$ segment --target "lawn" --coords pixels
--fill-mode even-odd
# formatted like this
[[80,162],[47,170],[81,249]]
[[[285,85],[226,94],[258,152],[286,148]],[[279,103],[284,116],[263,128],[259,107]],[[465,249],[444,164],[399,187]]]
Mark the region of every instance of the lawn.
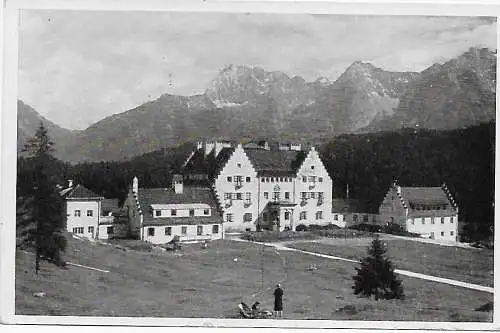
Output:
[[[270,309],[273,303],[272,290],[276,282],[283,282],[284,290],[285,319],[380,320],[435,321],[491,321],[491,313],[473,311],[478,307],[493,300],[491,294],[411,278],[403,277],[406,300],[376,301],[357,297],[351,293],[352,276],[355,272],[353,263],[333,261],[304,254],[283,251],[279,252],[257,245],[226,240],[213,242],[207,250],[196,244],[185,246],[180,256],[173,253],[157,254],[122,249],[70,239],[66,260],[76,263],[109,270],[105,273],[70,266],[64,270],[44,262],[38,278],[33,273],[34,255],[20,251],[16,251],[16,314],[33,315],[126,316],[235,318],[237,304],[242,300],[249,303],[259,299],[264,309]],[[44,291],[47,295],[42,298],[33,297],[33,293]],[[319,267],[317,271],[307,270],[313,262]],[[264,281],[263,289],[261,283],[262,276]]]
[[[383,240],[388,250],[387,254],[397,268],[425,274],[493,287],[494,278],[492,274],[493,268],[493,250],[483,249],[470,249],[438,245],[394,238],[384,235]],[[323,239],[316,242],[297,242],[286,246],[304,250],[332,255],[350,259],[358,260],[366,256],[368,247],[371,239]]]

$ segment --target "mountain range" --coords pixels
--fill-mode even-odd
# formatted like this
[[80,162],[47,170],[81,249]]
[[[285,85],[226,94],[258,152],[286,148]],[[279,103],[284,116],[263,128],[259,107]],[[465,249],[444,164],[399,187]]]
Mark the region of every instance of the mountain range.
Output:
[[202,95],[184,96],[165,94],[154,100],[127,111],[105,118],[82,131],[70,131],[59,127],[39,115],[30,107],[20,101],[18,105],[18,148],[26,138],[33,135],[40,120],[46,124],[56,144],[56,157],[72,162],[127,159],[138,155],[201,138],[219,138],[236,140],[262,138],[281,140],[306,140],[310,142],[342,134],[394,130],[406,127],[416,127],[434,129],[449,129],[466,127],[495,119],[496,67],[496,50],[471,48],[465,53],[442,64],[435,64],[421,72],[393,72],[380,69],[369,63],[357,61],[352,64],[333,83],[324,77],[310,82],[298,76],[291,77],[280,71],[269,72],[259,67],[230,65],[221,70]]

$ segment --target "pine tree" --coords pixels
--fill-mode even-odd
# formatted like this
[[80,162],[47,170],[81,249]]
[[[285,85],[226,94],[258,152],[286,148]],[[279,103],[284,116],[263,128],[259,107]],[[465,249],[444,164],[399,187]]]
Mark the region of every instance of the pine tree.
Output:
[[403,288],[400,280],[396,277],[392,263],[385,255],[386,249],[384,245],[377,236],[372,242],[371,246],[368,250],[368,256],[361,260],[361,266],[356,268],[357,275],[353,276],[354,284],[353,286],[354,294],[371,298],[374,294],[375,300],[384,299],[403,299],[404,295]]
[[57,191],[53,175],[51,175],[51,162],[53,158],[50,154],[53,150],[53,144],[42,122],[34,137],[30,139],[26,145],[24,150],[30,154],[35,166],[33,170],[33,196],[24,200],[24,208],[17,217],[21,219],[20,226],[22,229],[21,233],[24,238],[25,245],[34,246],[36,254],[35,269],[37,275],[40,268],[40,259],[46,259],[58,265],[65,265],[60,255],[66,248],[66,240],[63,234],[64,228],[63,207],[63,203],[62,199]]

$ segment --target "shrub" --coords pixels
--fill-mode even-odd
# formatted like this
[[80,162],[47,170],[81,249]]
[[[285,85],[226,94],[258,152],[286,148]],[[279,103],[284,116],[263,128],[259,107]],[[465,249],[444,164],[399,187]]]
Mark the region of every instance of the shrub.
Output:
[[307,226],[303,224],[299,224],[295,229],[297,232],[307,231],[308,229],[308,227]]
[[368,297],[375,296],[375,300],[384,299],[404,299],[404,294],[401,282],[396,276],[394,272],[394,268],[391,262],[385,255],[386,251],[385,247],[378,237],[376,237],[368,250],[368,256],[361,260],[361,266],[356,268],[357,275],[353,276],[354,284],[353,286],[354,294]]

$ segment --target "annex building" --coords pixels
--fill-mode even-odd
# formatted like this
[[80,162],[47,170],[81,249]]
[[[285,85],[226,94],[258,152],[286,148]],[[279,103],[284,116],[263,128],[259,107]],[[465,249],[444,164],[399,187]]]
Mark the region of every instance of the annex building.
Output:
[[448,188],[444,184],[440,187],[401,187],[395,182],[388,191],[379,208],[380,222],[385,223],[396,223],[403,227],[406,231],[419,234],[423,237],[439,240],[450,241],[457,241],[458,237],[458,207]]

